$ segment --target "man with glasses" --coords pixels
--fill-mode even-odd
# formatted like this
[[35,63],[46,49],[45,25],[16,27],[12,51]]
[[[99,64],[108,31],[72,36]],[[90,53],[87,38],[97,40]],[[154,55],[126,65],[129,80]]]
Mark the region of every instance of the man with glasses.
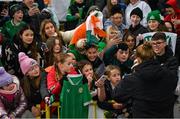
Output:
[[177,76],[178,64],[177,59],[173,56],[173,52],[171,48],[167,45],[166,41],[166,37],[165,33],[161,32],[159,32],[155,33],[152,37],[152,47],[155,53],[156,53],[156,57],[157,59],[161,64],[162,65],[163,65],[170,69],[171,71],[172,69]]
[[[152,37],[152,47],[154,51],[156,54],[156,59],[160,62],[161,66],[165,68],[167,71],[168,69],[168,72],[174,75],[178,80],[178,64],[177,59],[173,56],[173,52],[169,47],[166,42],[166,37],[165,33],[161,32],[159,32],[155,33]],[[177,97],[178,96],[174,95],[176,98],[175,97],[175,101],[177,98]],[[173,112],[171,113],[172,115],[173,118]],[[175,113],[177,113],[176,111],[175,109]]]

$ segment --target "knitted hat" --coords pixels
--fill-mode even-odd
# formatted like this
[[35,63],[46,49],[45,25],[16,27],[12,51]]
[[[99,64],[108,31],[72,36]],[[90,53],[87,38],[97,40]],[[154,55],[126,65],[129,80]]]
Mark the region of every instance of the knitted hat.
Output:
[[178,0],[169,0],[165,3],[168,5],[169,5],[174,9],[176,13],[180,13],[180,8],[178,8],[178,4],[179,4]]
[[0,87],[7,86],[5,85],[9,84],[13,82],[13,80],[12,76],[8,73],[7,73],[3,67],[0,67]]
[[130,18],[132,15],[136,15],[140,17],[142,21],[143,17],[143,13],[142,10],[138,7],[134,9],[133,9],[130,14]]
[[10,6],[10,11],[9,12],[11,19],[15,13],[16,12],[20,10],[24,11],[23,10],[21,6],[22,5],[17,4],[13,4],[15,5]]
[[151,20],[155,20],[159,22],[160,23],[161,22],[160,11],[158,10],[153,10],[155,11],[151,11],[149,14],[148,12],[147,21]]
[[31,67],[38,64],[36,60],[33,59],[28,57],[25,53],[21,52],[18,54],[20,66],[21,70],[24,75],[28,72]]

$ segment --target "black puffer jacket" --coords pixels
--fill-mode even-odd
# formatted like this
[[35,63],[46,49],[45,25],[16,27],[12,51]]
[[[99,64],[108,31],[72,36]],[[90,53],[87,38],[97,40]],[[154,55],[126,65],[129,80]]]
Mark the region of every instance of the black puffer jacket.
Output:
[[133,100],[132,109],[133,118],[161,118],[168,118],[172,117],[172,115],[175,97],[174,95],[174,91],[176,87],[177,83],[177,78],[173,73],[169,72],[169,69],[160,65],[157,61],[153,60],[149,61],[144,62],[137,66],[134,73],[130,75],[125,77],[122,81],[115,89],[113,93],[113,95],[114,99],[118,102],[124,102],[128,99],[132,99]]

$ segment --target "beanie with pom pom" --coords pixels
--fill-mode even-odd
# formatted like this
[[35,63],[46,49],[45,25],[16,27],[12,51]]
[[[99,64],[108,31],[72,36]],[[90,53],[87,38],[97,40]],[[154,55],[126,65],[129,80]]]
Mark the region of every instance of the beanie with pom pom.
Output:
[[0,67],[0,87],[7,86],[5,85],[10,84],[14,81],[13,80],[12,76],[8,73],[7,73],[3,67]]
[[21,70],[24,75],[29,71],[32,66],[33,68],[33,66],[38,64],[36,60],[33,59],[28,57],[25,53],[21,52],[18,54],[20,66]]

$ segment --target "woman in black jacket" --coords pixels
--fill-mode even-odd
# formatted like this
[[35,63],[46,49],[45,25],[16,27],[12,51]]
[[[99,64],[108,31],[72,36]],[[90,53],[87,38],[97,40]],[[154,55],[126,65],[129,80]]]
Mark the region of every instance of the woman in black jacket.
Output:
[[173,112],[174,100],[174,91],[176,87],[177,83],[178,80],[176,75],[168,70],[166,67],[162,67],[154,58],[155,54],[150,43],[146,43],[141,45],[136,49],[136,54],[137,58],[136,60],[137,64],[134,68],[134,73],[125,77],[117,86],[114,90],[113,93],[113,97],[115,101],[120,102],[125,102],[129,99],[133,99],[132,106],[132,117],[135,118],[161,118],[169,118],[173,117],[172,112]]

